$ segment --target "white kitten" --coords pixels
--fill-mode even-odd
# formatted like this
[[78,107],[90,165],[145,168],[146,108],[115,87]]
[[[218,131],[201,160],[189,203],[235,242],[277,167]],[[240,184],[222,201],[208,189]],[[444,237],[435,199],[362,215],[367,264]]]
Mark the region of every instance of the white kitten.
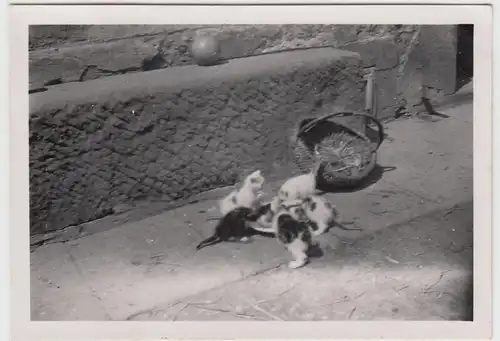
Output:
[[292,200],[303,199],[310,195],[315,194],[317,187],[317,178],[320,167],[323,164],[319,161],[314,168],[310,173],[300,175],[289,179],[283,184],[278,192],[278,196],[282,201]]
[[263,194],[261,192],[265,179],[262,175],[260,170],[257,170],[245,178],[240,188],[233,191],[223,199],[219,201],[219,206],[221,214],[224,216],[233,210],[238,207],[245,207],[255,209],[258,205]]

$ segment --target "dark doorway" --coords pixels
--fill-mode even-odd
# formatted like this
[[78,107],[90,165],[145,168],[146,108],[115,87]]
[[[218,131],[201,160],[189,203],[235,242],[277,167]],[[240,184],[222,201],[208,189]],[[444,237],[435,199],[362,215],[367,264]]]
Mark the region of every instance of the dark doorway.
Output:
[[460,89],[460,88],[466,84],[472,79],[473,75],[473,37],[474,25],[470,24],[458,24],[457,41],[457,47],[456,70],[456,90]]

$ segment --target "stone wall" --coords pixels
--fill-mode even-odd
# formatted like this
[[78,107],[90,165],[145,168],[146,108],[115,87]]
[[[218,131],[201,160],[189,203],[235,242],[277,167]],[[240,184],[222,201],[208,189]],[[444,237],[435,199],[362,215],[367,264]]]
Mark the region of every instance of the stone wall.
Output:
[[234,60],[226,64],[211,67],[188,66],[102,78],[85,82],[58,85],[45,92],[31,94],[30,99],[30,201],[31,234],[46,232],[98,218],[111,213],[115,205],[136,200],[159,198],[174,201],[204,191],[232,184],[243,174],[258,169],[272,174],[276,164],[286,163],[290,132],[303,115],[319,114],[337,104],[354,110],[362,108],[364,96],[363,72],[358,54],[334,49],[323,49],[280,53]]

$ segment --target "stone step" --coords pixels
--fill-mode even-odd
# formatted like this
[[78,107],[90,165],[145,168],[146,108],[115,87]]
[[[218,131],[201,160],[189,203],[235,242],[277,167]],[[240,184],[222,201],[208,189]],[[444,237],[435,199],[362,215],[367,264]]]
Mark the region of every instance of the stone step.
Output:
[[[173,25],[94,25],[92,26],[76,26],[64,27],[58,30],[56,26],[32,28],[30,34],[32,49],[30,53],[30,89],[34,89],[58,82],[70,82],[110,76],[115,72],[130,72],[138,70],[149,69],[147,65],[143,67],[142,63],[151,59],[158,54],[159,62],[149,68],[161,68],[194,63],[188,51],[190,40],[197,35],[214,34],[221,41],[222,58],[236,58],[273,51],[279,51],[292,48],[326,46],[339,47],[349,45],[357,52],[357,42],[370,41],[376,38],[382,38],[381,42],[374,49],[370,44],[369,49],[375,50],[373,56],[367,57],[369,62],[382,63],[380,67],[385,68],[388,64],[395,65],[393,56],[387,60],[379,58],[380,51],[385,51],[385,57],[403,52],[406,40],[402,39],[397,49],[386,44],[383,40],[394,40],[394,25],[232,25],[204,26],[189,25],[183,26]],[[96,66],[96,72],[83,74],[86,67]],[[405,28],[411,32],[416,29],[410,26]],[[408,33],[401,33],[404,37]]]

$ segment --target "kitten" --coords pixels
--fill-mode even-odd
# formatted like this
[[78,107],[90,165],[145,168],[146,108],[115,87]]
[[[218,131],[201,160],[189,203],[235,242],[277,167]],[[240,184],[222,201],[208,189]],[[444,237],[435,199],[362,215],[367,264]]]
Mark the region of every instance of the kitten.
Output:
[[285,246],[288,251],[292,253],[294,260],[288,263],[289,267],[294,269],[302,266],[306,264],[308,260],[307,252],[311,246],[317,246],[317,243],[312,241],[312,225],[304,209],[302,200],[294,200],[282,201],[276,196],[273,201],[264,206],[260,213],[262,217],[262,212],[268,213],[274,210],[271,227],[265,228],[253,227],[254,230],[267,233],[267,235],[274,234],[279,243]]
[[[274,216],[280,208],[281,204],[281,200],[275,196],[271,201],[262,205],[257,209],[255,213],[258,217],[256,221],[259,225],[267,229],[272,228],[272,220]],[[260,230],[258,226],[254,226],[255,229]]]
[[362,228],[348,228],[341,224],[341,218],[339,212],[334,205],[318,196],[310,195],[302,201],[302,207],[310,223],[313,236],[318,236],[328,231],[332,227],[337,227],[344,230],[353,230],[362,231]]
[[236,189],[223,199],[219,201],[219,206],[221,214],[224,216],[237,207],[244,207],[254,209],[258,206],[260,200],[263,194],[262,189],[265,179],[262,175],[260,170],[257,170],[245,178],[240,188]]
[[[248,224],[248,222],[255,222],[259,216],[254,210],[244,207],[237,207],[221,218],[214,229],[214,234],[201,242],[196,246],[196,250],[200,250],[204,247],[233,239],[238,239],[243,242],[247,242],[252,235],[259,234],[267,231],[260,231],[252,229]],[[273,235],[264,234],[264,235],[273,236]]]
[[305,214],[303,210],[300,206],[302,202],[298,200],[292,201],[282,201],[279,197],[275,196],[271,201],[261,206],[257,209],[255,214],[258,218],[256,219],[256,223],[262,227],[260,227],[252,224],[252,228],[258,231],[275,233],[276,232],[273,228],[273,219],[275,215],[281,210],[286,210],[290,212],[295,219],[300,220],[307,220],[307,216]]
[[292,200],[303,199],[310,195],[315,193],[317,189],[317,182],[318,174],[323,162],[318,162],[311,172],[304,174],[299,175],[289,179],[283,184],[278,192],[278,196],[282,201]]
[[299,221],[306,222],[308,221],[308,218],[302,206],[303,200],[297,199],[293,200],[281,201],[280,208],[289,212],[290,212],[293,218]]
[[[274,216],[273,223],[273,228],[276,232],[276,237],[279,243],[285,246],[288,251],[292,254],[294,260],[289,262],[288,265],[290,268],[295,269],[304,266],[308,260],[307,252],[312,243],[311,233],[306,222],[296,219],[295,214],[290,211],[283,209]],[[297,208],[296,212],[302,208]]]

